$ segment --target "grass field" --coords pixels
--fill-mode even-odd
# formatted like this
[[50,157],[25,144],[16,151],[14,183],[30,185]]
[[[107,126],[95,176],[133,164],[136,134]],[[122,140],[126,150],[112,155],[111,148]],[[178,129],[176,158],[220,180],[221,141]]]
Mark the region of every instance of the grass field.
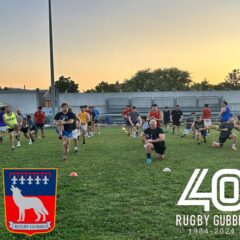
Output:
[[[30,147],[26,140],[22,140],[22,147],[12,152],[9,147],[8,139],[5,137],[5,143],[0,145],[1,159],[1,167],[23,167],[27,168],[58,167],[59,172],[56,229],[47,235],[34,236],[30,239],[66,240],[95,239],[119,240],[134,239],[157,239],[161,240],[184,239],[240,239],[240,233],[239,227],[235,227],[235,236],[214,235],[214,226],[209,225],[209,235],[188,235],[188,229],[175,226],[175,214],[204,214],[203,207],[181,207],[176,205],[178,200],[195,168],[208,168],[209,172],[200,190],[205,191],[210,191],[211,176],[218,170],[224,168],[238,168],[240,164],[240,153],[232,151],[229,141],[223,149],[212,149],[210,143],[213,139],[217,139],[217,132],[212,133],[208,143],[199,146],[193,142],[190,136],[184,139],[167,133],[166,138],[167,153],[165,161],[154,160],[152,166],[146,166],[144,149],[140,141],[135,141],[127,136],[120,128],[106,128],[102,129],[101,134],[89,139],[86,145],[80,144],[80,151],[76,154],[71,150],[67,164],[61,161],[61,151],[62,143],[57,138],[55,131],[51,129],[47,130],[45,139],[40,139]],[[22,240],[30,238],[23,235],[16,235],[6,232],[4,220],[3,192],[1,188],[0,221],[0,239],[8,240],[17,239]],[[218,211],[211,205],[211,215],[224,213]],[[71,171],[76,171],[79,176],[75,178],[68,177]],[[171,167],[172,173],[166,173],[162,171],[164,167]]]

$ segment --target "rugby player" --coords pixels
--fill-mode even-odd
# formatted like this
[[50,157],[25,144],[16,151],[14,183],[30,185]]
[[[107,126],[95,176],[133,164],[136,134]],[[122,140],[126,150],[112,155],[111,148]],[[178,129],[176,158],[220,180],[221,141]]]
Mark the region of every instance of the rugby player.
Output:
[[63,140],[63,161],[67,161],[67,155],[69,148],[70,139],[72,136],[72,125],[74,121],[75,115],[71,112],[67,111],[69,107],[67,103],[62,103],[61,107],[62,109],[62,111],[57,113],[54,117],[54,123],[57,127],[57,131],[59,135],[59,138]]
[[[45,137],[44,128],[44,124],[46,119],[45,112],[42,111],[42,107],[40,106],[39,106],[37,111],[34,114],[34,121],[36,125],[37,128],[40,129],[41,133],[41,137],[43,138]],[[38,130],[37,132],[36,130],[36,138],[37,136]]]
[[152,150],[155,150],[157,157],[157,159],[162,160],[164,159],[164,154],[166,149],[165,142],[165,135],[162,129],[158,127],[157,126],[157,121],[154,119],[153,119],[149,122],[150,126],[150,127],[143,132],[142,132],[141,136],[144,143],[144,146],[146,150],[146,157],[147,155],[146,162],[147,164],[151,164],[152,163],[152,159],[151,154]]
[[172,133],[174,136],[175,132],[175,128],[177,128],[176,135],[179,135],[181,122],[183,118],[183,114],[181,110],[180,109],[179,105],[176,105],[176,107],[173,111],[172,109],[170,117],[173,127],[172,128]]
[[207,142],[207,132],[208,126],[204,120],[199,116],[197,116],[195,121],[193,122],[192,126],[192,130],[193,130],[195,134],[195,138],[198,144],[200,145],[201,143],[201,139],[202,137],[205,143]]
[[142,124],[142,120],[139,114],[139,112],[137,112],[137,110],[135,106],[133,106],[132,109],[131,113],[130,111],[128,117],[128,121],[129,121],[132,127],[133,138],[136,139],[138,135],[138,130],[139,128]]
[[10,139],[10,143],[12,147],[12,151],[13,150],[15,149],[14,142],[14,132],[16,137],[17,143],[17,147],[19,147],[21,146],[20,142],[19,125],[17,121],[17,117],[15,113],[12,111],[10,106],[6,106],[5,110],[5,114],[3,115],[4,123],[6,124],[8,131]]

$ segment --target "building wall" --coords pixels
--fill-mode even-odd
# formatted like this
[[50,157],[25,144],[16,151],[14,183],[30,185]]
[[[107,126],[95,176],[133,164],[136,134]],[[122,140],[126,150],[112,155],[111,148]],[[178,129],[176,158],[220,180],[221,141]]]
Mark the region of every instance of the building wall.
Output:
[[[161,97],[172,97],[174,98],[182,96],[187,97],[193,97],[216,96],[221,97],[229,102],[231,106],[233,111],[240,112],[240,91],[181,91],[177,92],[144,92],[122,93],[78,93],[80,94],[63,93],[59,94],[59,98],[58,100],[59,104],[66,102],[71,106],[75,112],[79,111],[79,105],[95,105],[102,113],[106,113],[106,100],[109,98],[122,98],[145,97],[150,98]],[[23,92],[19,93],[9,92],[5,92],[0,92],[0,102],[6,103],[12,106],[14,110],[18,108],[22,109],[23,113],[33,114],[37,108],[39,101],[37,92]]]
[[38,104],[37,95],[35,92],[31,93],[27,92],[26,93],[22,92],[21,93],[7,92],[0,92],[0,101],[1,103],[5,103],[11,106],[14,111],[18,108],[20,108],[23,113],[26,114],[31,114],[35,112],[37,108]]
[[217,96],[222,98],[229,102],[231,106],[233,111],[240,112],[240,91],[180,91],[178,92],[144,92],[122,93],[84,93],[76,94],[64,93],[60,94],[59,99],[59,103],[67,102],[71,106],[72,106],[74,111],[78,111],[80,105],[94,105],[98,107],[102,113],[106,113],[107,109],[106,108],[106,100],[109,98],[121,98],[144,97],[152,97],[150,98],[159,97],[171,97],[175,98],[180,97],[199,97]]

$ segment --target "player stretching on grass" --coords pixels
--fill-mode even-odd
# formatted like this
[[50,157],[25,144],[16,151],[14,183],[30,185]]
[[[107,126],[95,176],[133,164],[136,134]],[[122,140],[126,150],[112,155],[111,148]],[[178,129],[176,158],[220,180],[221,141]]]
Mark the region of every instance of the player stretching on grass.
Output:
[[141,136],[146,150],[146,156],[147,154],[146,162],[147,164],[151,164],[152,163],[152,159],[151,154],[152,150],[155,150],[157,157],[159,160],[163,160],[164,158],[164,154],[166,149],[165,144],[165,135],[162,129],[158,127],[157,128],[157,124],[156,120],[151,120],[149,124],[150,124],[150,127],[143,132],[142,132]]
[[200,146],[201,142],[201,139],[202,137],[205,143],[207,142],[207,132],[208,126],[204,120],[199,116],[197,116],[195,121],[194,121],[192,125],[192,129],[195,133],[195,137],[197,141],[197,142]]
[[132,107],[132,112],[129,113],[128,119],[132,127],[133,137],[135,139],[136,139],[138,135],[138,130],[139,128],[142,124],[142,120],[138,112],[137,111],[135,106]]
[[62,103],[61,107],[62,109],[62,111],[57,113],[54,118],[54,123],[57,127],[57,131],[59,135],[59,139],[62,139],[63,141],[63,161],[67,161],[67,155],[69,147],[70,138],[72,137],[72,126],[75,117],[73,113],[68,111],[68,104],[66,103]]
[[[213,141],[212,146],[212,147],[216,148],[220,148],[223,147],[223,146],[227,139],[233,140],[232,141],[232,150],[236,151],[237,150],[236,145],[237,141],[237,137],[232,131],[235,126],[233,117],[232,119],[231,119],[227,122],[222,122],[217,128],[218,131],[220,131],[219,140],[219,142]],[[236,129],[238,129],[237,127]]]
[[13,150],[15,149],[14,142],[14,132],[17,142],[17,147],[20,147],[20,140],[19,125],[17,121],[17,117],[14,112],[11,111],[11,107],[10,106],[6,106],[5,113],[3,116],[3,118],[8,130],[10,139],[10,143],[12,147],[12,151]]

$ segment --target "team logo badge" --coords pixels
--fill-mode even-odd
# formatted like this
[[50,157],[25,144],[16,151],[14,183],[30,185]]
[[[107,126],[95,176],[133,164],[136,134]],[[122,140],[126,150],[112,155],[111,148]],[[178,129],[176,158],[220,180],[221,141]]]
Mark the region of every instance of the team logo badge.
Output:
[[31,236],[35,234],[41,234],[50,232],[55,228],[56,208],[57,179],[57,169],[3,169],[4,203],[5,201],[5,223],[8,230],[13,233],[25,234]]

